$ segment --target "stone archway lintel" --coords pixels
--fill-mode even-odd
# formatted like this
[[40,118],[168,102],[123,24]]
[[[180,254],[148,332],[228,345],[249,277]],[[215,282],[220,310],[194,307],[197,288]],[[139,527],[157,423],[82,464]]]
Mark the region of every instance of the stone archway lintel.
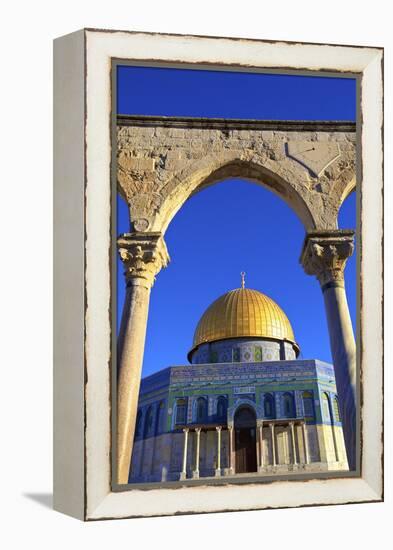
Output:
[[228,177],[240,177],[249,179],[267,187],[281,197],[296,213],[307,230],[336,228],[338,211],[355,176],[356,138],[356,125],[350,122],[229,120],[182,117],[167,117],[119,116],[118,121],[118,183],[120,192],[129,204],[134,231],[165,231],[173,217],[187,199],[199,189]]

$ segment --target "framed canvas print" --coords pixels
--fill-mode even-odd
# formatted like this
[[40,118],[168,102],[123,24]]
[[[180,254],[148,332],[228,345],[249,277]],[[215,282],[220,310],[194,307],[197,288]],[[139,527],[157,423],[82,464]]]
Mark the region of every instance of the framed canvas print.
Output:
[[382,300],[383,177],[382,158],[383,117],[382,48],[377,48],[85,29],[55,40],[54,112],[55,116],[55,231],[54,508],[84,520],[380,501],[383,497],[383,353]]

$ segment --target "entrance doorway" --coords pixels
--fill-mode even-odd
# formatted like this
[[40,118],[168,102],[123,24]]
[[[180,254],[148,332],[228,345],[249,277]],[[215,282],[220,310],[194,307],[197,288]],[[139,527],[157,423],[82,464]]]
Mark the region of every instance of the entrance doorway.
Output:
[[235,439],[235,463],[236,473],[257,472],[256,441],[256,413],[249,407],[245,406],[238,409],[234,417]]

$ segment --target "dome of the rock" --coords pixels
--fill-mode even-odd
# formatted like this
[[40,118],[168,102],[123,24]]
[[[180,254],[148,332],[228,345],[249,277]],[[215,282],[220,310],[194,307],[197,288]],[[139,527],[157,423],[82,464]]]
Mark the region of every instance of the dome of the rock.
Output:
[[241,338],[265,339],[291,342],[297,353],[299,351],[292,328],[287,316],[277,303],[266,295],[259,291],[246,288],[238,288],[223,295],[213,302],[203,314],[197,326],[194,336],[192,349],[189,356],[202,344],[211,343],[216,341]]

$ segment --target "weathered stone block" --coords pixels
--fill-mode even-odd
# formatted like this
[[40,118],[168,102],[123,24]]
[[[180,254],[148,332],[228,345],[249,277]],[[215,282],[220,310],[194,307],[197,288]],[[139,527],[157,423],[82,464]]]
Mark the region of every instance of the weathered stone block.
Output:
[[123,156],[119,158],[119,163],[121,167],[128,171],[135,171],[140,172],[149,171],[153,171],[155,167],[155,159],[151,158],[131,157]]

